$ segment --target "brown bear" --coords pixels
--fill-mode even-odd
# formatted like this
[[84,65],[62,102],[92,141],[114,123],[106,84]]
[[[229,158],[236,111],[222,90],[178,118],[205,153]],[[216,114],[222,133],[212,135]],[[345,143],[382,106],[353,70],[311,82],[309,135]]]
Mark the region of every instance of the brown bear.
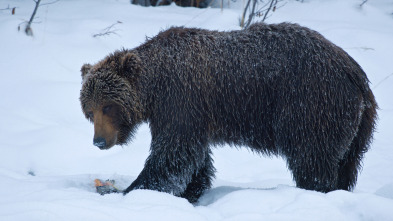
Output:
[[244,30],[223,32],[181,27],[174,27],[160,33],[133,50],[118,50],[93,66],[87,64],[82,67],[83,84],[80,95],[81,106],[86,118],[94,123],[94,145],[106,150],[116,144],[123,145],[131,139],[137,127],[144,122],[149,124],[152,137],[150,154],[140,175],[124,192],[125,194],[135,189],[146,189],[162,191],[186,198],[191,202],[196,202],[203,192],[211,187],[215,170],[213,166],[211,147],[223,144],[248,147],[258,153],[283,156],[297,186],[305,189],[326,192],[339,189],[351,190],[355,185],[363,156],[370,146],[377,116],[377,105],[364,71],[346,52],[326,39],[318,33],[307,28],[288,23],[272,24],[257,23]]

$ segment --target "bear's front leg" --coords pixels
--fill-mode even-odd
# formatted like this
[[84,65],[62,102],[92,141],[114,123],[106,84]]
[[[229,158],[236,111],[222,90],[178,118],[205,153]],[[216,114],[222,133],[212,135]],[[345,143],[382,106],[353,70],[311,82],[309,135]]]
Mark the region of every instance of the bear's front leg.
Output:
[[[150,155],[146,161],[144,168],[137,178],[123,193],[125,194],[135,189],[147,189],[170,193],[176,196],[181,196],[186,191],[187,187],[195,178],[195,174],[200,174],[204,176],[214,176],[214,173],[206,173],[206,170],[210,171],[214,171],[214,168],[210,168],[212,164],[211,162],[210,153],[206,142],[202,141],[201,137],[198,139],[181,134],[173,134],[170,136],[153,136]],[[205,180],[209,180],[213,177],[204,177]],[[206,187],[202,187],[201,188],[206,189]],[[201,185],[206,185],[202,183]]]
[[199,169],[198,171],[193,174],[192,182],[188,184],[186,189],[181,195],[181,197],[183,197],[187,199],[190,203],[196,203],[201,195],[207,190],[211,188],[212,184],[212,180],[214,177],[215,169],[213,165],[213,161],[210,155],[212,153],[209,153],[207,158],[205,159],[205,163],[203,168]]

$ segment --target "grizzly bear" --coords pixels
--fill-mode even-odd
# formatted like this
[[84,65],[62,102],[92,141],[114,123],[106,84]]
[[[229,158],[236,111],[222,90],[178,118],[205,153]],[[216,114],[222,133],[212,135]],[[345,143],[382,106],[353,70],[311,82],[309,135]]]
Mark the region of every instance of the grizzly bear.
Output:
[[83,83],[80,95],[82,109],[87,119],[94,123],[94,136],[93,143],[101,149],[107,149],[117,144],[124,145],[132,138],[138,126],[143,123],[149,123],[152,138],[149,156],[142,171],[135,181],[125,190],[124,194],[136,189],[148,189],[170,193],[187,199],[191,202],[196,202],[203,192],[211,187],[215,170],[213,164],[211,147],[226,144],[237,146],[245,146],[258,153],[284,157],[298,187],[323,192],[338,190],[352,190],[355,185],[363,156],[369,148],[376,123],[377,106],[366,75],[362,69],[344,50],[330,42],[317,32],[301,26],[287,23],[271,24],[257,23],[244,30],[224,32],[212,31],[194,28],[174,27],[160,33],[134,49],[117,51],[94,65],[85,64],[82,68]]

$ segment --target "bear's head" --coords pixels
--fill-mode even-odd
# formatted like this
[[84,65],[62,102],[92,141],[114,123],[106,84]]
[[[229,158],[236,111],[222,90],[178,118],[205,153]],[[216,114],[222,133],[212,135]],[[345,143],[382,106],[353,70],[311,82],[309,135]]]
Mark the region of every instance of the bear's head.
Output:
[[80,100],[83,112],[86,118],[94,124],[94,135],[93,144],[101,149],[108,149],[117,144],[121,145],[126,143],[131,138],[137,127],[142,121],[142,111],[139,92],[137,85],[138,78],[141,70],[138,65],[140,61],[134,53],[120,52],[116,52],[95,65],[86,64],[82,66],[82,88],[80,94]]

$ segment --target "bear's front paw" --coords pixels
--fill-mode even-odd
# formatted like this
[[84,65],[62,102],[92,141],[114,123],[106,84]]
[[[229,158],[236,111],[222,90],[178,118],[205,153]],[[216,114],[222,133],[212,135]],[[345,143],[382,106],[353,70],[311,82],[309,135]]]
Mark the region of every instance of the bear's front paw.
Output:
[[123,194],[125,195],[131,191],[137,189],[150,189],[148,188],[147,187],[147,186],[143,184],[144,183],[139,180],[141,179],[136,179],[127,189],[123,190]]
[[185,190],[187,186],[187,183],[183,180],[179,178],[173,179],[169,179],[166,177],[153,178],[150,176],[146,176],[140,175],[127,189],[123,191],[124,195],[128,193],[133,190],[140,189],[144,189],[153,190],[161,192],[164,192],[172,194],[176,196],[180,196]]

